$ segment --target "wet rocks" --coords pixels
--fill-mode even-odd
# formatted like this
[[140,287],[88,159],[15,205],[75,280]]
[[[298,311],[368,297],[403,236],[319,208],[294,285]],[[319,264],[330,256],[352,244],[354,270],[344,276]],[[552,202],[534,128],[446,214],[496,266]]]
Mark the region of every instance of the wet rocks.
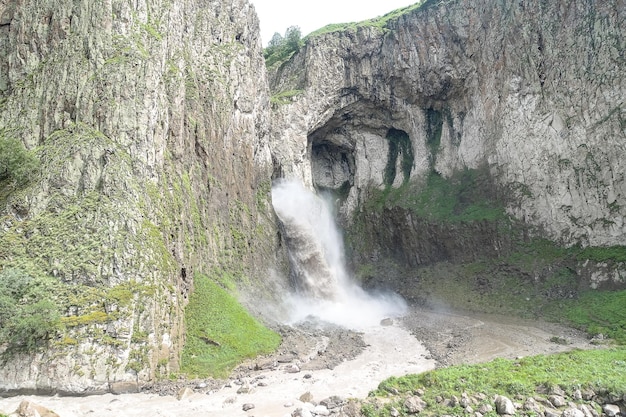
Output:
[[18,407],[13,413],[8,416],[12,417],[59,417],[59,415],[53,411],[46,408],[30,401],[25,400],[20,403]]
[[[351,403],[338,396],[332,396],[322,400],[318,403],[315,403],[311,394],[307,392],[300,397],[300,401],[302,401],[303,405],[294,410],[291,414],[292,417],[324,417],[331,416],[341,417],[353,415],[358,416],[358,411],[349,406]],[[354,412],[357,414],[350,414]]]

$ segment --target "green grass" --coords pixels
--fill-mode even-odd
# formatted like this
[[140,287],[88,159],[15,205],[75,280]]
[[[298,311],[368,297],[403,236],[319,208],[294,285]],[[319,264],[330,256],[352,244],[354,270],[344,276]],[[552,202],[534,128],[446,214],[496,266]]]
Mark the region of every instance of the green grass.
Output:
[[302,94],[305,90],[300,90],[296,89],[298,90],[293,90],[283,91],[272,95],[270,100],[272,104],[277,105],[287,104],[291,102],[292,98]]
[[327,25],[311,33],[304,38],[306,40],[325,34],[343,31],[355,30],[361,27],[373,27],[382,30],[387,29],[389,22],[405,14],[418,9],[428,2],[417,2],[416,4],[394,10],[382,16],[359,22],[355,22],[332,24]]
[[609,247],[590,247],[582,249],[580,251],[577,255],[577,259],[582,260],[586,260],[588,259],[597,262],[605,262],[609,261],[616,262],[626,262],[626,246],[611,246]]
[[429,175],[425,184],[421,186],[408,181],[398,188],[388,187],[384,190],[370,190],[370,198],[367,204],[369,209],[380,211],[385,207],[398,206],[409,210],[417,216],[432,221],[448,223],[470,222],[474,221],[507,219],[503,206],[494,194],[486,167],[477,169],[468,169],[455,173],[451,178],[445,178],[434,172]]
[[[226,377],[233,368],[245,359],[272,352],[277,348],[280,342],[280,335],[266,328],[249,314],[237,301],[234,297],[207,276],[198,274],[194,278],[194,290],[185,309],[186,340],[182,356],[181,372],[191,376],[200,377],[210,376],[220,378]],[[215,275],[221,275],[216,270]]]
[[498,359],[482,364],[453,366],[419,374],[400,377],[393,377],[382,382],[376,391],[371,392],[369,397],[392,397],[388,406],[372,413],[372,408],[368,407],[372,415],[389,416],[390,405],[401,411],[404,398],[419,389],[425,390],[422,398],[428,405],[427,409],[419,415],[427,416],[448,414],[455,415],[464,414],[461,408],[448,408],[438,404],[435,400],[436,395],[461,397],[464,392],[485,394],[490,402],[493,395],[498,394],[513,397],[518,396],[535,396],[538,387],[547,387],[558,386],[570,394],[576,389],[592,388],[596,393],[611,393],[621,396],[626,394],[626,379],[622,378],[626,371],[626,348],[582,351],[578,350],[551,355],[542,355],[527,357],[517,360]]
[[612,339],[619,344],[626,345],[626,290],[618,291],[596,291],[590,290],[581,294],[575,299],[561,301],[553,305],[548,314],[553,318],[558,318],[586,331],[593,336],[601,334]]

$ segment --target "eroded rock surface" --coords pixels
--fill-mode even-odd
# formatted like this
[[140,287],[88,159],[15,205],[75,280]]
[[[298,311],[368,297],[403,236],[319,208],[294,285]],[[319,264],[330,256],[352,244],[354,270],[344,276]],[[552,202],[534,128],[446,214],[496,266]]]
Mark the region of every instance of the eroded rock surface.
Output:
[[[282,148],[276,154],[285,175],[300,177],[310,184],[340,190],[346,196],[341,208],[346,221],[368,197],[368,189],[400,186],[407,177],[422,183],[432,171],[446,178],[459,171],[487,166],[496,185],[506,193],[507,213],[546,231],[549,236],[566,244],[613,245],[624,244],[626,193],[624,155],[624,64],[623,1],[615,0],[598,3],[559,1],[543,4],[532,1],[505,3],[483,0],[477,2],[457,1],[429,1],[419,8],[387,22],[385,30],[367,24],[310,38],[301,51],[272,73],[272,91],[303,90],[287,104],[276,106],[272,140]],[[411,142],[404,147],[401,137]]]
[[66,308],[66,334],[47,351],[15,356],[0,369],[0,390],[59,390],[69,392],[101,392],[122,381],[145,381],[177,370],[183,339],[183,311],[195,274],[234,264],[256,282],[274,262],[276,237],[269,199],[271,164],[267,133],[269,128],[267,84],[256,15],[247,1],[89,1],[54,1],[1,1],[0,6],[0,129],[3,136],[19,139],[27,148],[35,151],[41,161],[41,177],[27,187],[1,199],[0,268],[17,267],[34,276],[50,276],[75,289],[76,299]]

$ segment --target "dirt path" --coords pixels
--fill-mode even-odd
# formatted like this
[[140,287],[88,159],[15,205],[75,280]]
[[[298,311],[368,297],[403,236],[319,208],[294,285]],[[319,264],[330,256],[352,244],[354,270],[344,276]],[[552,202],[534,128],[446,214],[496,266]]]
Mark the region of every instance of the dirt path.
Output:
[[[311,326],[298,329],[283,328],[285,343],[275,356],[259,359],[240,368],[234,379],[222,384],[191,383],[192,392],[180,401],[172,395],[164,395],[164,386],[149,393],[79,397],[19,396],[0,400],[0,412],[12,412],[24,398],[56,411],[61,417],[157,416],[170,417],[192,415],[217,416],[288,416],[297,408],[303,406],[302,395],[310,395],[309,402],[316,403],[330,396],[363,398],[385,378],[426,371],[437,366],[485,361],[498,357],[513,357],[555,352],[575,348],[592,348],[582,333],[557,325],[505,317],[430,311],[414,309],[405,317],[392,324],[369,327],[358,333],[337,328],[321,329]],[[244,404],[253,404],[255,408],[243,412]],[[180,388],[175,384],[169,387],[171,392]],[[566,344],[555,343],[551,340],[565,340]]]

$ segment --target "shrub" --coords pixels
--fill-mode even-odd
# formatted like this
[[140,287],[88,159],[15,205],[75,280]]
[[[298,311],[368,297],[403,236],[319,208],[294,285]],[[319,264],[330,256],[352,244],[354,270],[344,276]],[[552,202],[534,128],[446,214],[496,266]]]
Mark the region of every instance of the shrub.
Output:
[[6,130],[0,130],[0,182],[7,181],[16,186],[20,186],[25,184],[37,174],[39,167],[39,161],[32,153],[25,149],[19,140],[6,136]]
[[289,58],[293,53],[299,50],[303,43],[301,37],[301,31],[299,27],[295,26],[291,26],[286,31],[284,37],[277,33],[274,34],[268,45],[264,50],[264,55],[266,62],[266,66],[269,67],[278,62],[282,62]]
[[53,292],[48,289],[43,280],[37,280],[19,270],[6,268],[0,272],[0,344],[7,344],[7,353],[22,352],[30,352],[45,345],[49,339],[55,335],[60,327],[60,316],[59,309],[51,296]]

